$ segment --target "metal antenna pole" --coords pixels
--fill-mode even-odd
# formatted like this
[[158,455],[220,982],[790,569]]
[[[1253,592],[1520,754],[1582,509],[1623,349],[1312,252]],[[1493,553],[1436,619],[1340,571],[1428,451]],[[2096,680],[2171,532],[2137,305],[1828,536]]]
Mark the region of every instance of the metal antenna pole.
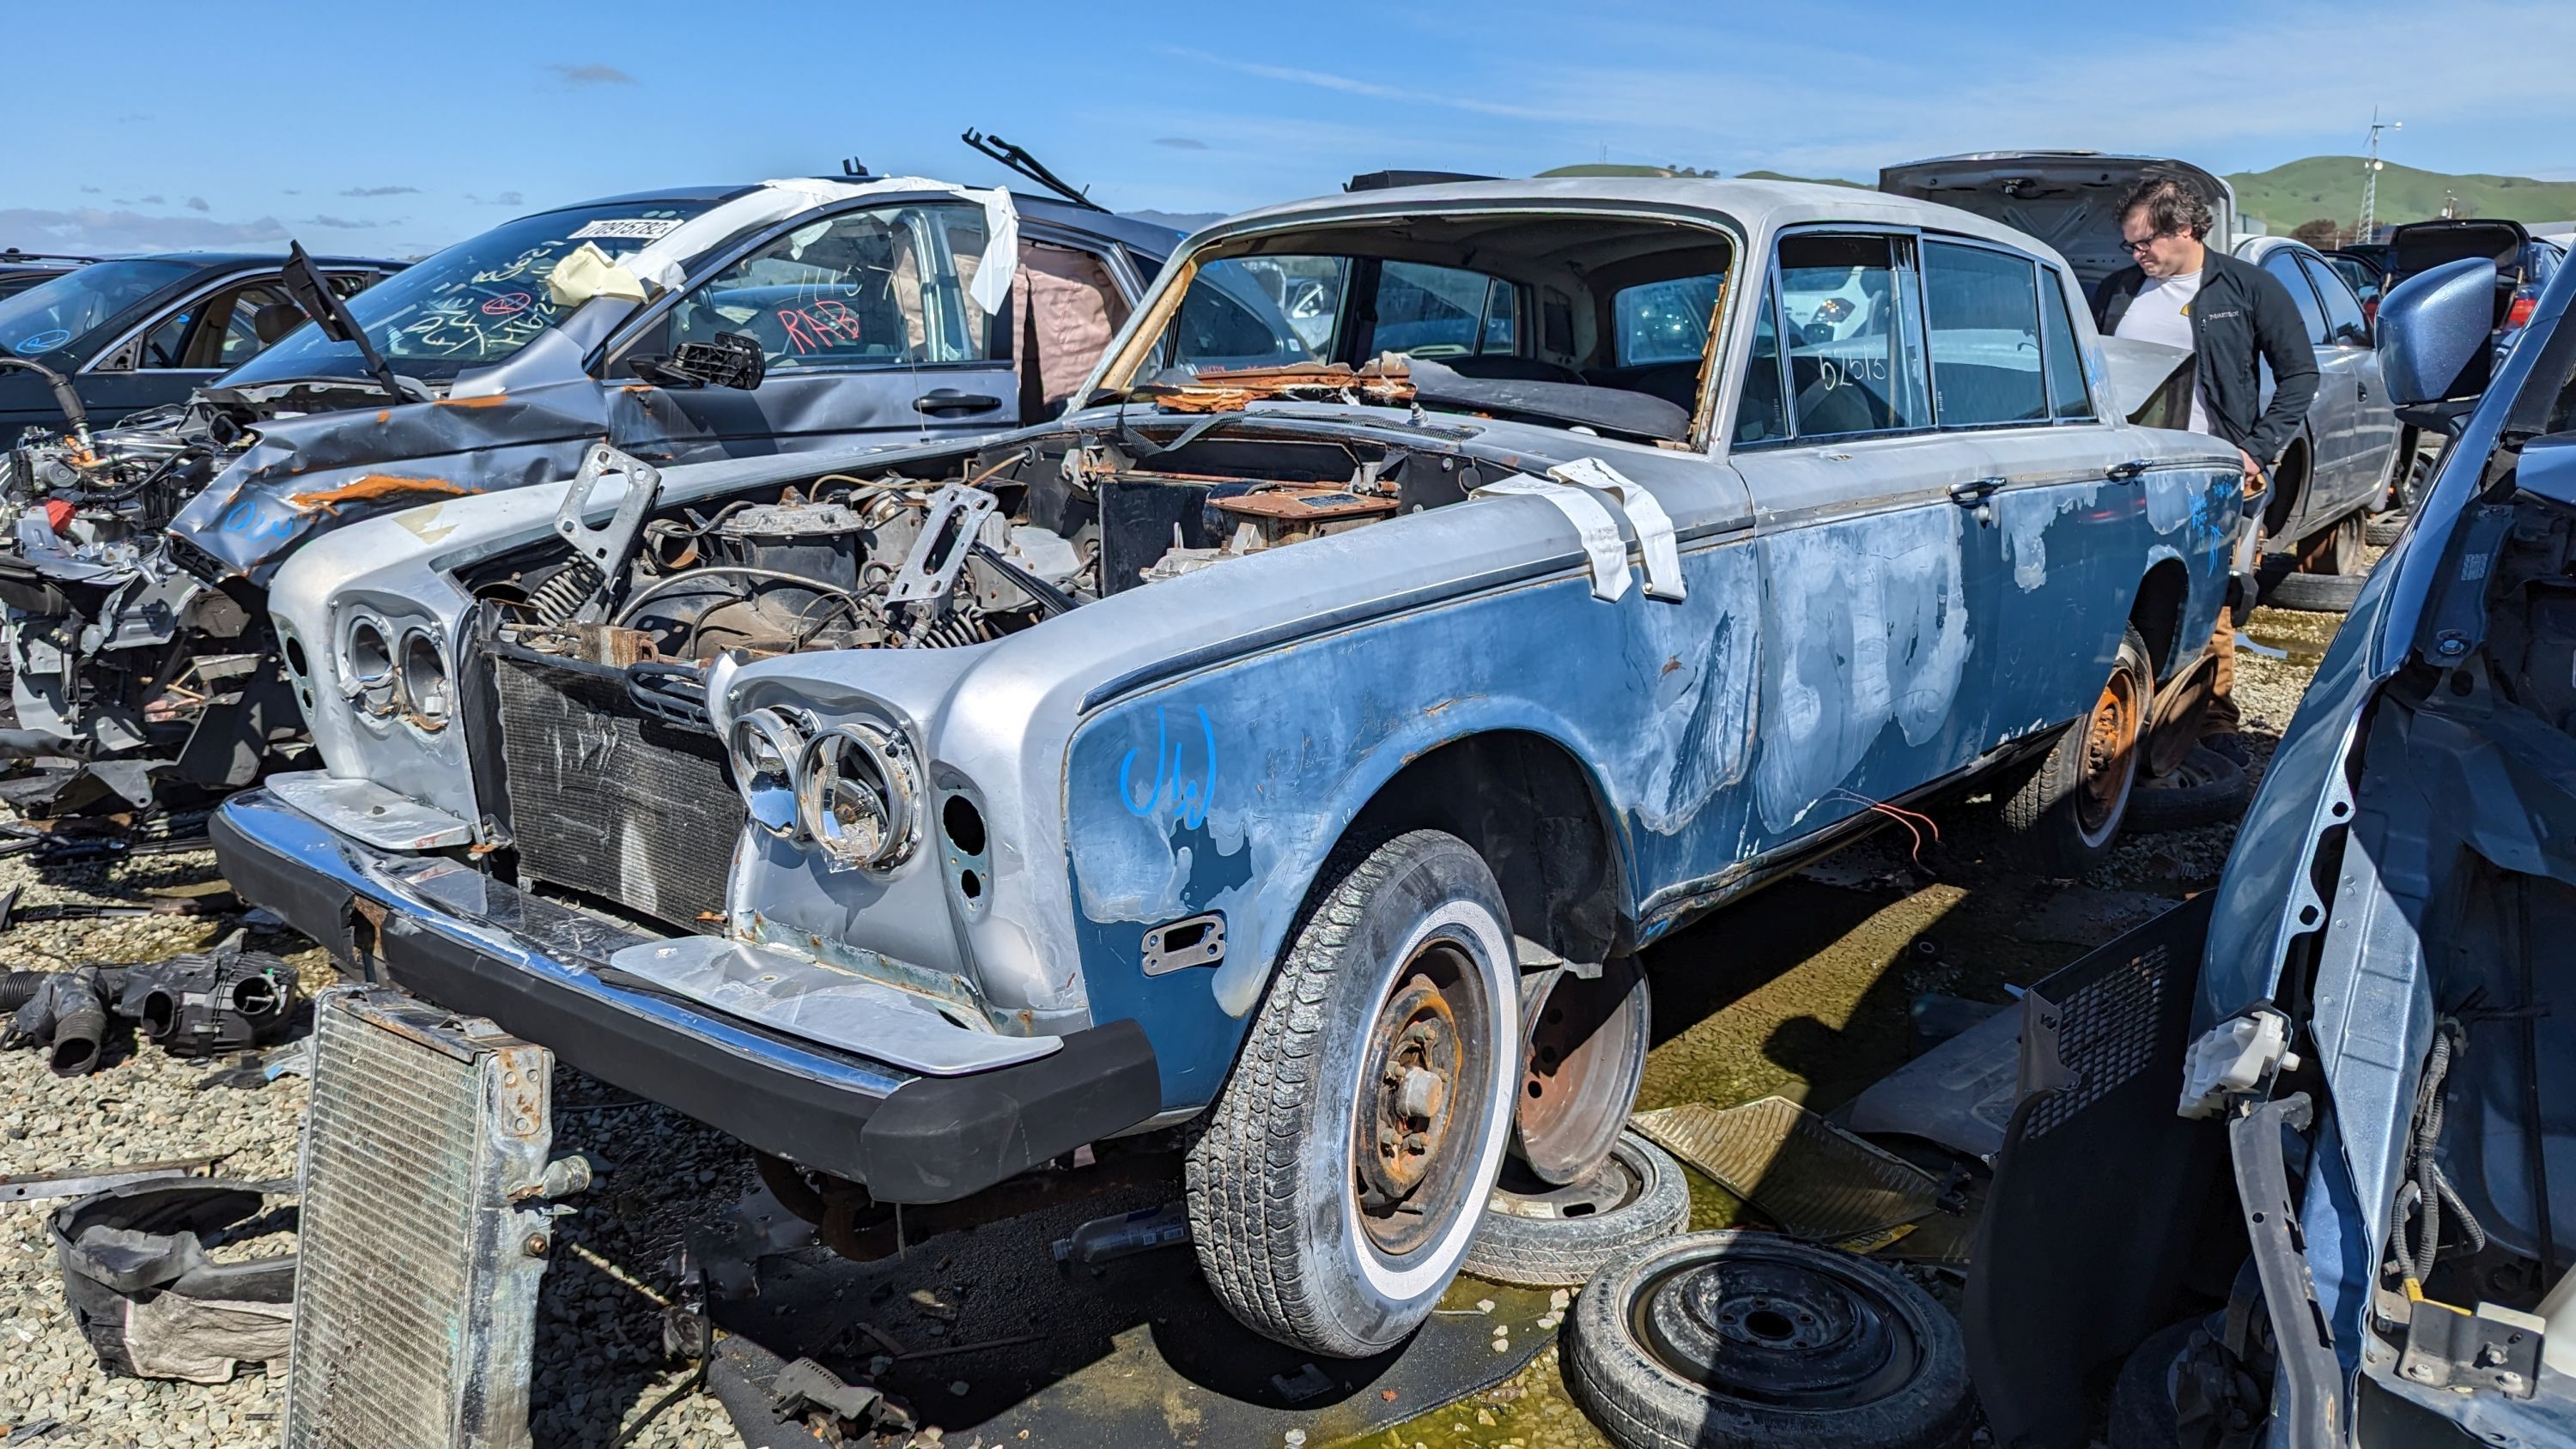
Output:
[[2381,131],[2402,129],[2402,121],[2381,122],[2375,105],[2369,130],[2365,169],[2365,188],[2357,224],[2355,241],[2358,245],[2372,242],[2375,223],[2375,205],[2378,174],[2384,164],[2379,156]]

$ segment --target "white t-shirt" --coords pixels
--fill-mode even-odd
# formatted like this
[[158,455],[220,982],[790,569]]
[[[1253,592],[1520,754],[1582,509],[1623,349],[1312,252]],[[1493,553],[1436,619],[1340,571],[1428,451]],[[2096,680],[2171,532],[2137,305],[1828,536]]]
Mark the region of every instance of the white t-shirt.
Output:
[[[2190,307],[2202,284],[2203,272],[2168,278],[2146,278],[2118,323],[2113,335],[2192,350],[2196,346],[2190,319]],[[2189,424],[2192,431],[2209,432],[2209,419],[2201,387],[2196,381]]]

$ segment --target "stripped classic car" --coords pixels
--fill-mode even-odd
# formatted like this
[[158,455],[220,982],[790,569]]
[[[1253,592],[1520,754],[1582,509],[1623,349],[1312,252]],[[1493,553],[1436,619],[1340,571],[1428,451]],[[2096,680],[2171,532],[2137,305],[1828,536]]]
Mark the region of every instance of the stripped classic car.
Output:
[[1249,1326],[1321,1354],[1367,1355],[1402,1340],[1453,1277],[1508,1152],[1546,1182],[1572,1181],[1607,1157],[1639,1083],[1649,1023],[1639,948],[1912,804],[1987,791],[1998,844],[2057,874],[2097,861],[2116,836],[2155,701],[2210,637],[2242,511],[2233,462],[2213,438],[2133,425],[2064,261],[2028,237],[1959,210],[1837,188],[1690,179],[1443,183],[1250,212],[1200,233],[1166,272],[1061,420],[977,444],[670,467],[596,448],[573,483],[428,505],[312,541],[276,575],[275,626],[327,767],[233,797],[213,826],[228,879],[364,972],[553,1047],[565,1061],[739,1136],[803,1199],[861,1190],[876,1205],[953,1201],[1098,1140],[1198,1120],[1186,1164],[1195,1249],[1215,1293]]
[[0,517],[12,546],[0,559],[18,729],[0,738],[15,753],[169,760],[194,785],[247,784],[296,724],[260,599],[279,563],[319,533],[426,501],[568,478],[598,439],[659,463],[989,434],[1052,414],[1072,394],[1179,238],[1168,228],[1115,216],[1091,204],[913,177],[845,176],[644,192],[531,213],[456,244],[341,304],[314,286],[271,307],[297,329],[220,378],[208,372],[118,428],[0,438]]

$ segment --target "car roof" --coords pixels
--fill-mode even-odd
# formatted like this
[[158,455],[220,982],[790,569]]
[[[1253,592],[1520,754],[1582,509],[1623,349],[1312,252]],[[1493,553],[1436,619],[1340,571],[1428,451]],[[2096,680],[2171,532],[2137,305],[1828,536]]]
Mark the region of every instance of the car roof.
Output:
[[[201,271],[284,264],[290,255],[282,252],[215,251],[193,252],[143,253],[99,259],[103,261],[151,261],[187,264]],[[398,268],[406,264],[388,259],[331,254],[311,256],[311,260],[322,267],[353,266]]]
[[1756,235],[1787,226],[1836,221],[1896,225],[1920,225],[1989,240],[2048,257],[2054,250],[2036,237],[1959,208],[1856,188],[1813,183],[1734,179],[1635,177],[1567,177],[1436,184],[1339,194],[1270,206],[1232,216],[1197,234],[1202,239],[1264,229],[1305,218],[1322,221],[1450,209],[1509,209],[1515,202],[1545,210],[1551,203],[1587,208],[1623,205],[1730,219]]
[[[1180,235],[1172,228],[1069,202],[1048,193],[1033,193],[1011,188],[1014,207],[1023,215],[1049,223],[1102,235],[1159,258],[1170,255]],[[756,192],[769,182],[722,186],[684,186],[622,194],[546,208],[528,215],[610,205],[639,205],[657,202],[719,203]],[[861,184],[885,178],[862,176],[822,176],[808,179],[841,184]]]

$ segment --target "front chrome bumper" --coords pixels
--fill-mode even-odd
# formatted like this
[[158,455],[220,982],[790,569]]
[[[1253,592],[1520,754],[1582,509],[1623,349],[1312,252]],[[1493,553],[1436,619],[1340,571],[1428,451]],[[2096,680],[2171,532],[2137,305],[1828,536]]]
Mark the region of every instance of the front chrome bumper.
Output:
[[234,795],[209,825],[223,871],[237,893],[323,943],[342,964],[461,1013],[492,1018],[511,1033],[552,1048],[563,1061],[785,1159],[865,1183],[881,1201],[947,1202],[1154,1115],[1162,1095],[1153,1053],[1137,1023],[1120,1021],[1063,1036],[1060,1049],[1035,1059],[965,1075],[923,1076],[872,1058],[806,1042],[701,1004],[611,963],[619,951],[657,946],[661,939],[525,893],[453,859],[383,850],[329,828],[267,790]]

